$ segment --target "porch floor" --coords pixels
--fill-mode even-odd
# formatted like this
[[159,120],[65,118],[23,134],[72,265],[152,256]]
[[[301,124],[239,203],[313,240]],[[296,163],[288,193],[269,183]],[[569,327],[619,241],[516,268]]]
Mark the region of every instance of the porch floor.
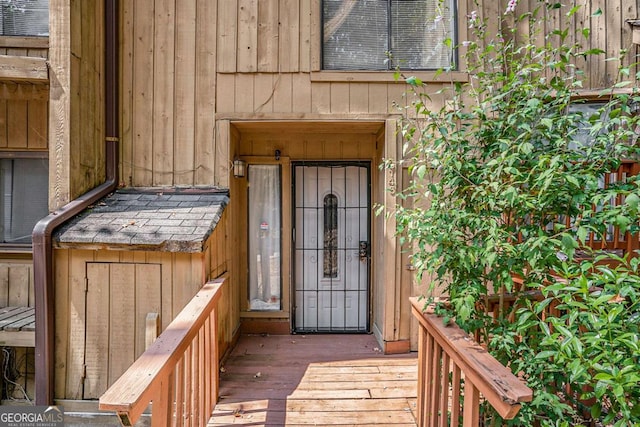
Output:
[[242,336],[221,370],[220,397],[208,426],[247,425],[255,426],[338,425],[362,426],[371,425],[416,426],[415,415],[417,388],[417,354],[382,355],[373,335],[306,335],[266,336]]

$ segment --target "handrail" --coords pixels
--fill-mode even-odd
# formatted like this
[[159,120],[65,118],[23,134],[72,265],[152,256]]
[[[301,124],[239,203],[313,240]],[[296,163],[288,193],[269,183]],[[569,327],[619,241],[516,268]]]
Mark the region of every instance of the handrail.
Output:
[[[532,391],[518,378],[457,326],[445,326],[441,318],[431,313],[423,313],[423,303],[416,298],[411,298],[413,316],[419,321],[418,409],[418,426],[457,425],[461,415],[463,427],[479,426],[479,409],[480,393],[489,402],[504,419],[512,419],[519,411],[521,402],[532,401]],[[461,406],[460,395],[464,398]]]
[[123,426],[132,426],[140,417],[148,405],[152,402],[152,426],[165,426],[186,424],[204,426],[210,417],[218,395],[218,367],[216,319],[216,307],[221,295],[220,291],[227,277],[223,277],[206,283],[156,340],[99,399],[99,410],[116,411]]

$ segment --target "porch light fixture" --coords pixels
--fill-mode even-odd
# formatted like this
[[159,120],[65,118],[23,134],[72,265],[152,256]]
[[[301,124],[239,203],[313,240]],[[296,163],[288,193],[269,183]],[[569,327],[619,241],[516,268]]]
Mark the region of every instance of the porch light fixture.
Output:
[[235,159],[233,163],[233,173],[234,177],[239,178],[241,178],[245,176],[246,166],[246,162],[244,161],[245,160]]

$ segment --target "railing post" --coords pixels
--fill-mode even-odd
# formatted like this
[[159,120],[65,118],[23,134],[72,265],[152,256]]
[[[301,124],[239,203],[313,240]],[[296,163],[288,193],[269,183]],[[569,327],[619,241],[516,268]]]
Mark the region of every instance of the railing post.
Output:
[[212,388],[213,398],[213,405],[214,407],[218,400],[219,390],[219,367],[218,342],[217,315],[218,309],[214,308],[211,315],[213,320],[212,323],[213,336],[211,348],[212,354],[214,354],[212,370],[213,390]]
[[173,414],[174,382],[175,381],[174,372],[171,372],[168,377],[160,381],[160,390],[158,391],[157,398],[153,401],[152,408],[152,427],[166,427],[173,424],[171,421]]
[[426,356],[427,336],[424,328],[420,327],[419,329],[418,358],[418,383],[419,385],[417,393],[417,404],[418,426],[424,425],[425,419],[425,387],[421,387],[420,385],[426,384]]
[[215,308],[220,299],[222,286],[226,277],[221,277],[204,285],[198,293],[176,317],[158,338],[100,398],[100,409],[115,411],[125,426],[136,422],[150,402],[152,402],[152,425],[165,427],[170,425],[183,426],[205,426],[210,416],[218,393],[218,352]]
[[[517,377],[456,325],[444,325],[442,319],[431,313],[424,313],[417,299],[412,299],[412,312],[419,322],[419,347],[417,421],[419,427],[431,427],[447,425],[459,426],[462,411],[462,426],[467,427],[478,427],[480,419],[479,410],[480,392],[487,402],[491,404],[499,415],[505,419],[512,419],[520,409],[520,402],[532,401],[532,391]],[[461,395],[464,399],[461,405]]]
[[475,427],[479,426],[479,390],[469,381],[465,381],[464,390],[463,417],[463,427]]
[[204,378],[205,384],[205,393],[206,409],[207,413],[211,413],[213,408],[212,403],[212,386],[213,388],[211,371],[213,363],[212,359],[218,357],[211,352],[211,341],[212,337],[211,335],[212,331],[211,326],[211,315],[205,320],[204,331],[204,345],[206,357],[205,362]]

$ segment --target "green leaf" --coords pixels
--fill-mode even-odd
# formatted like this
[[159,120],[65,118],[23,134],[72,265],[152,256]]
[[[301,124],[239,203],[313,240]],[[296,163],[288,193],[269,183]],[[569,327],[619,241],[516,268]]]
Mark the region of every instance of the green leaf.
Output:
[[579,4],[578,6],[575,6],[570,9],[569,12],[567,12],[566,16],[569,17],[573,16],[576,12],[577,13],[580,8]]
[[603,13],[601,8],[599,8],[590,16],[596,17],[601,16]]
[[625,205],[629,206],[632,210],[632,211],[637,212],[640,204],[640,198],[638,195],[634,194],[629,194],[625,199]]
[[585,56],[592,55],[597,55],[607,53],[603,50],[598,48],[593,48],[581,53]]
[[414,76],[412,76],[407,78],[406,78],[405,82],[410,85],[415,87],[416,86],[422,86],[423,84],[423,82],[418,78]]
[[608,381],[612,379],[613,377],[611,374],[603,372],[596,374],[594,377],[595,380],[604,381]]
[[554,351],[546,350],[548,351],[542,351],[537,354],[536,353],[535,359],[549,359],[556,356],[558,352]]
[[579,226],[577,230],[576,235],[579,241],[583,244],[586,242],[589,231],[586,227],[582,226]]
[[596,401],[591,407],[590,413],[591,411],[591,416],[595,419],[599,419],[601,415],[602,411],[602,408],[599,402]]
[[618,82],[613,86],[616,88],[622,88],[630,85],[633,83],[630,81],[620,81],[622,82]]

